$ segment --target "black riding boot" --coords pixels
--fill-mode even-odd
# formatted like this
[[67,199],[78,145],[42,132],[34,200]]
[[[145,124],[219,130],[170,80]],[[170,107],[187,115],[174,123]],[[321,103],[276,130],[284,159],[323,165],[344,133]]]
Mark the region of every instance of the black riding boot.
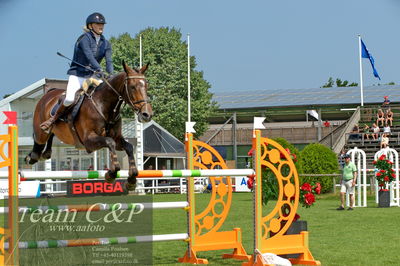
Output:
[[43,122],[40,126],[41,129],[46,132],[49,131],[49,130],[55,121],[62,115],[63,115],[68,108],[69,107],[62,105],[64,104],[60,104],[60,105],[56,111],[55,115],[50,117],[49,119]]

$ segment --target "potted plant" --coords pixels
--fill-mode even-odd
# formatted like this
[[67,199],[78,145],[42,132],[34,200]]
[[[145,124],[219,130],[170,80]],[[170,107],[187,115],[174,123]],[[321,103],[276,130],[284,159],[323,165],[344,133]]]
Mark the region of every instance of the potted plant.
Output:
[[[321,192],[321,187],[320,183],[311,184],[306,182],[302,184],[300,188],[299,203],[304,207],[308,208],[314,205],[315,201],[315,194],[320,194]],[[286,234],[298,234],[302,231],[307,231],[307,222],[303,220],[299,220],[300,216],[296,213],[295,217],[291,225],[287,231]]]
[[390,199],[389,184],[393,181],[395,180],[395,173],[392,167],[393,166],[393,162],[392,162],[386,158],[386,155],[382,155],[375,161],[373,161],[373,165],[375,166],[376,170],[376,172],[375,177],[378,182],[379,189],[378,200],[379,198],[378,205],[380,207],[390,207]]

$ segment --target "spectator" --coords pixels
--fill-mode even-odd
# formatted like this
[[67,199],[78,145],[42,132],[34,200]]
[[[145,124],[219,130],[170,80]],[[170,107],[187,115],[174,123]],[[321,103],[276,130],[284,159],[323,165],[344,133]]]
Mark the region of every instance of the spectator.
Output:
[[373,133],[372,135],[373,139],[373,140],[377,140],[379,136],[380,128],[374,123],[372,127]]
[[384,128],[383,129],[383,133],[386,133],[389,137],[391,133],[391,129],[390,126],[386,123]]
[[324,124],[325,127],[330,127],[330,125],[331,125],[329,121],[325,121]]
[[390,126],[392,126],[393,118],[393,113],[389,107],[386,111],[385,118],[386,120],[384,121],[388,124],[389,124],[388,122],[390,121]]
[[371,135],[373,134],[370,134],[370,127],[366,124],[365,123],[363,130],[363,134],[364,132],[365,139],[369,140]]
[[380,120],[383,128],[385,120],[385,115],[383,111],[381,110],[383,109],[378,109],[377,118],[377,123],[378,127],[379,125]]
[[389,146],[389,139],[386,133],[383,133],[382,137],[381,138],[381,142],[380,147],[381,149],[386,148]]
[[389,101],[388,96],[384,96],[384,102],[382,104],[383,109],[384,108],[388,108],[390,104],[390,99]]
[[345,160],[345,164],[342,173],[342,177],[340,181],[341,187],[340,195],[341,203],[341,204],[337,210],[344,210],[345,195],[348,190],[350,197],[350,205],[348,209],[349,210],[353,210],[355,198],[354,200],[354,188],[356,184],[357,172],[357,168],[355,164],[350,160],[350,156],[351,155],[347,154],[345,155],[344,156]]
[[345,157],[346,153],[345,149],[342,149],[339,157],[339,163],[341,167],[342,170],[345,164]]
[[358,124],[354,124],[356,125],[354,126],[352,131],[350,135],[349,134],[349,139],[352,140],[358,140],[360,137],[359,127]]

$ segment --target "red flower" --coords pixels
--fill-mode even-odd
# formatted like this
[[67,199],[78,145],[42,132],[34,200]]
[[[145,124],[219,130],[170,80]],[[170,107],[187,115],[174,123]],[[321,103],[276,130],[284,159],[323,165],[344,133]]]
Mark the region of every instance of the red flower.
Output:
[[248,153],[248,156],[252,156],[255,150],[254,148],[251,148]]
[[375,165],[377,162],[375,159],[372,163]]
[[389,177],[387,176],[385,176],[384,179],[385,182],[388,182],[389,181]]
[[313,194],[312,193],[308,193],[304,195],[305,201],[306,204],[310,206],[315,202],[315,198]]
[[381,173],[385,173],[385,170],[381,169],[380,171]]
[[395,173],[391,173],[391,175],[394,179],[396,177]]
[[314,191],[318,194],[322,193],[321,192],[321,184],[320,183],[316,183],[315,188],[314,186]]
[[312,192],[312,188],[310,184],[308,183],[304,183],[301,187],[300,189],[304,191],[307,191]]
[[376,174],[377,177],[381,176],[381,173],[379,172],[377,173]]
[[380,160],[385,160],[386,158],[386,154],[385,156],[384,154],[380,156],[379,159]]
[[392,164],[394,163],[389,160],[386,161],[390,164]]
[[247,180],[247,187],[250,189],[252,189],[254,185],[254,179],[250,178]]
[[[280,158],[283,159],[287,158],[286,157],[285,154],[281,152],[280,154]],[[285,150],[288,154],[290,157],[290,151],[287,147]]]

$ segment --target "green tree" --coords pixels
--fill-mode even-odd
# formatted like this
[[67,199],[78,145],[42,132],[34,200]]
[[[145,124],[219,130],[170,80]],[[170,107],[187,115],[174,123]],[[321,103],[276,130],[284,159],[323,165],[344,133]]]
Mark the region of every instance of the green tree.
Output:
[[[336,154],[327,147],[321,144],[315,143],[307,145],[301,152],[300,155],[300,160],[301,168],[304,174],[331,174],[338,173],[339,169],[338,164],[338,160]],[[325,193],[331,191],[333,184],[332,177],[301,177],[301,183],[308,182],[319,182],[322,186],[322,193]]]
[[[139,36],[142,35],[143,62],[151,64],[146,74],[149,83],[149,89],[148,93],[152,101],[152,105],[154,112],[154,120],[179,139],[183,139],[185,128],[185,121],[187,121],[187,91],[187,44],[181,40],[182,36],[179,30],[172,28],[162,27],[157,29],[153,28],[148,28],[142,31],[133,38],[127,32],[121,35],[110,39],[113,49],[113,60],[115,71],[122,71],[122,67],[121,63],[123,59],[131,66],[138,66],[139,62]],[[209,91],[210,85],[203,77],[203,72],[196,70],[196,61],[194,56],[190,56],[191,80],[191,120],[196,122],[195,128],[197,137],[201,135],[207,130],[208,124],[207,119],[217,109],[216,102],[212,102],[212,95]],[[125,108],[123,111],[123,117],[134,117],[131,109]]]
[[323,86],[322,84],[322,88],[329,88],[334,87],[335,84],[337,88],[338,87],[349,87],[358,86],[358,83],[353,82],[349,84],[349,81],[346,80],[342,81],[341,79],[337,78],[335,82],[332,77],[330,77],[327,82]]

